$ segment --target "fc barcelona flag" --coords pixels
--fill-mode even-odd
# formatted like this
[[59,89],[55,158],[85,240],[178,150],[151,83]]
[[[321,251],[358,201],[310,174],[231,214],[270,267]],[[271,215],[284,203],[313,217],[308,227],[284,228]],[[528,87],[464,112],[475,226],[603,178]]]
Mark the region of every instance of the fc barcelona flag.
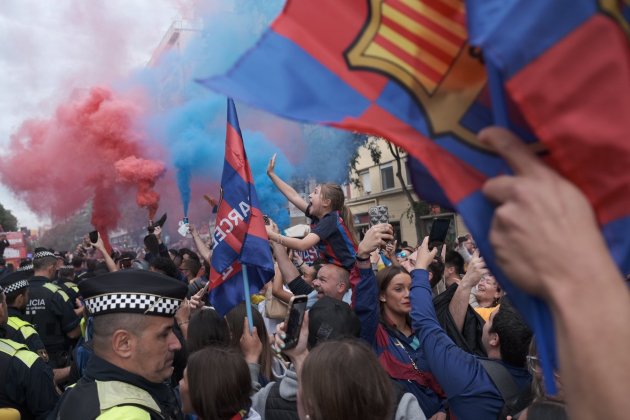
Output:
[[630,270],[630,199],[630,62],[628,0],[490,0],[480,1],[446,0],[288,0],[284,10],[254,48],[245,54],[227,74],[206,80],[205,85],[252,105],[286,117],[379,135],[404,148],[412,158],[415,181],[415,188],[422,197],[439,187],[442,193],[431,194],[459,211],[474,235],[487,262],[538,335],[541,354],[547,367],[554,361],[553,324],[547,306],[515,289],[495,264],[493,252],[487,238],[494,208],[479,191],[486,179],[510,171],[505,162],[476,141],[478,130],[494,123],[497,116],[535,150],[544,151],[545,161],[581,188],[592,202],[612,253],[624,274]]
[[250,289],[250,294],[257,293],[274,275],[273,261],[262,214],[259,208],[253,179],[247,159],[233,99],[228,99],[228,113],[225,158],[221,184],[221,197],[216,218],[216,225],[213,235],[214,242],[210,278],[210,301],[220,314],[224,315],[232,308],[245,300],[243,281],[243,265],[247,266]]

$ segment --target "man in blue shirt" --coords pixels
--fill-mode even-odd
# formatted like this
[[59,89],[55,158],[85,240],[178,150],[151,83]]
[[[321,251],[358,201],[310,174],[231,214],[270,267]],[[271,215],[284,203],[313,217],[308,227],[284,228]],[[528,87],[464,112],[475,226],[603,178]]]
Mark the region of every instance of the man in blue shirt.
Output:
[[[418,252],[415,269],[412,273],[412,286],[410,296],[412,325],[418,336],[431,371],[446,393],[450,409],[459,420],[496,419],[504,403],[502,393],[494,382],[482,364],[482,359],[466,352],[457,346],[444,331],[438,322],[432,301],[432,296],[427,267],[433,260],[438,248],[429,251],[426,237]],[[484,326],[482,338],[489,359],[498,363],[507,369],[517,388],[522,390],[529,386],[531,378],[527,371],[525,362],[532,333],[520,317],[509,304],[503,304],[500,308],[493,312],[489,320]]]

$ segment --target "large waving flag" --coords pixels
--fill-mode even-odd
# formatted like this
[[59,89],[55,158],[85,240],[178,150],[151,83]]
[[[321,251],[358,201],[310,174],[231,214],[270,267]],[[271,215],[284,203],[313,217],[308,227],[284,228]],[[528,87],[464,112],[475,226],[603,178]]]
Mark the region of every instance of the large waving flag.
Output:
[[257,293],[274,275],[273,261],[262,214],[259,208],[253,179],[247,159],[233,99],[228,99],[228,114],[225,159],[221,183],[221,200],[218,206],[215,231],[213,235],[214,243],[211,265],[210,282],[210,301],[220,314],[224,315],[231,309],[246,299],[243,283],[243,270],[247,267],[250,294]]
[[536,150],[546,150],[545,161],[583,189],[593,203],[614,257],[624,272],[630,271],[630,170],[630,123],[630,57],[628,43],[628,0],[493,0],[481,1],[445,0],[288,0],[284,10],[252,50],[248,51],[227,74],[204,81],[207,86],[250,104],[292,119],[325,124],[379,135],[404,148],[412,158],[415,182],[416,189],[421,196],[431,195],[457,208],[474,235],[488,264],[536,331],[545,366],[555,362],[552,321],[547,306],[515,289],[495,264],[493,252],[487,239],[494,208],[479,191],[486,179],[510,171],[503,160],[485,150],[475,139],[479,129],[497,122],[507,125]]

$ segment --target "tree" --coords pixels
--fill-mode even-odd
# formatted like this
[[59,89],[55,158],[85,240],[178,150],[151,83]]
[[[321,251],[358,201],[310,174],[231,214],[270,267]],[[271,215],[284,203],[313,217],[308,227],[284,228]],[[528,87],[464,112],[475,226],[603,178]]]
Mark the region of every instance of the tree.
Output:
[[37,242],[36,246],[41,246],[61,251],[73,251],[77,244],[81,242],[84,235],[93,229],[89,221],[90,214],[87,209],[83,209],[64,220],[55,222],[52,228],[45,232]]
[[0,203],[0,223],[4,231],[18,231],[18,223],[17,218],[13,215],[11,211],[4,208],[5,207]]
[[[399,181],[403,191],[409,202],[409,206],[406,212],[408,219],[414,222],[415,229],[418,243],[428,234],[422,221],[421,217],[429,214],[429,206],[424,200],[416,200],[404,180],[402,169],[405,150],[384,139],[387,143],[390,151],[396,162],[396,170],[395,175]],[[371,160],[375,165],[379,165],[382,154],[379,145],[377,137],[369,137],[363,145],[369,152]],[[356,166],[358,162],[358,150],[351,164],[352,171],[357,176],[351,176],[351,181],[355,186],[359,187],[361,183]]]
[[394,145],[388,141],[388,147],[396,162],[396,175],[408,200],[410,205],[407,212],[409,219],[413,218],[417,239],[417,243],[420,243],[424,237],[428,234],[425,230],[424,226],[421,221],[421,216],[429,214],[429,206],[424,200],[415,200],[409,189],[405,183],[402,174],[402,158],[401,154],[404,153],[404,149]]

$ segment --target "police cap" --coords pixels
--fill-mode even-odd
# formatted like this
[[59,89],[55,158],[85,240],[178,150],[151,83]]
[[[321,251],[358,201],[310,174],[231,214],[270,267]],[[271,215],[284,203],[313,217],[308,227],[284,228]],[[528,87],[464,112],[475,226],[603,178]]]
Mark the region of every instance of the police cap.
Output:
[[144,270],[129,269],[104,274],[86,280],[80,283],[78,287],[85,304],[91,314],[95,316],[112,313],[134,313],[169,317],[174,315],[185,297],[188,289],[186,285],[179,281],[167,276],[154,272]]
[[5,294],[8,295],[12,293],[20,291],[29,287],[28,279],[31,277],[31,273],[23,271],[17,271],[10,273],[6,274],[0,277],[0,285],[4,290]]

